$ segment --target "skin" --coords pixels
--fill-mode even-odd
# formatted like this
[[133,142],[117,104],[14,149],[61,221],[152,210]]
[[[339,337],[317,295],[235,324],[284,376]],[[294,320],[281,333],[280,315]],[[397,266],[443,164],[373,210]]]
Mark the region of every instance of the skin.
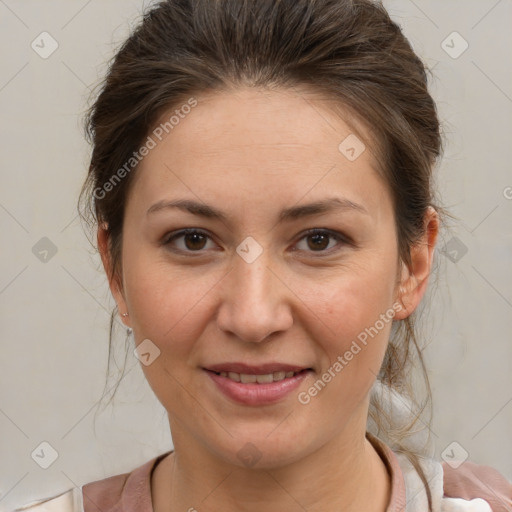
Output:
[[[267,92],[256,89],[239,90],[198,96],[198,105],[140,163],[127,200],[122,245],[122,273],[109,283],[126,325],[131,327],[137,344],[147,338],[159,348],[161,354],[148,366],[142,365],[148,382],[167,411],[175,450],[156,467],[151,483],[155,512],[172,510],[227,511],[384,511],[390,496],[390,479],[382,460],[365,437],[370,391],[383,360],[392,324],[390,320],[346,366],[305,406],[298,401],[298,393],[307,390],[350,346],[357,336],[397,303],[403,305],[394,318],[400,320],[411,314],[420,302],[428,282],[438,230],[438,217],[431,207],[425,217],[425,236],[412,249],[412,266],[408,269],[399,262],[392,200],[370,147],[351,162],[338,149],[339,143],[354,131],[322,101],[298,89]],[[218,391],[201,367],[228,361],[240,361],[251,365],[276,360],[315,369],[295,391],[277,404],[253,407],[234,403]],[[277,223],[280,210],[329,197],[344,197],[363,206],[367,213],[346,209]],[[193,199],[224,211],[229,220],[208,219],[176,209],[164,209],[152,214],[145,213],[157,200]],[[255,239],[264,252],[249,264],[235,250],[248,235]],[[254,467],[246,466],[236,455],[249,442],[256,446],[261,457]],[[319,242],[303,233],[310,228],[328,229],[349,238],[350,243],[330,237]],[[165,246],[165,236],[187,228],[195,228],[209,236],[198,240],[182,236]],[[107,275],[109,271],[108,232],[100,226],[98,244]]]

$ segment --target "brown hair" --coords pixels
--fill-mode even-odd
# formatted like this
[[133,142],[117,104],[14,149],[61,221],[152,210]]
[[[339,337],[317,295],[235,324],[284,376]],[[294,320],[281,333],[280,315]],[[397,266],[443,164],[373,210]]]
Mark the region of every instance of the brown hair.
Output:
[[[100,92],[86,119],[87,135],[93,146],[89,172],[79,199],[82,217],[93,224],[105,224],[108,228],[113,277],[121,273],[120,251],[125,203],[136,168],[127,172],[104,193],[107,184],[140,146],[163,113],[187,102],[190,97],[209,91],[228,91],[240,86],[279,88],[305,87],[328,99],[370,129],[378,148],[380,170],[392,195],[400,260],[410,266],[410,248],[424,233],[424,214],[431,205],[441,214],[444,210],[435,204],[432,171],[441,153],[442,143],[435,103],[428,91],[426,69],[395,22],[391,20],[381,3],[364,0],[168,0],[152,6],[113,58]],[[416,357],[425,382],[430,406],[430,389],[420,348],[415,335],[414,319],[412,315],[404,320],[396,322],[379,376],[383,383],[415,399],[408,371]],[[431,509],[430,489],[416,455],[404,447],[404,451],[424,481]],[[369,414],[379,424],[379,403],[373,403]],[[111,319],[111,340],[116,313],[114,309]],[[399,445],[401,432],[396,437]]]

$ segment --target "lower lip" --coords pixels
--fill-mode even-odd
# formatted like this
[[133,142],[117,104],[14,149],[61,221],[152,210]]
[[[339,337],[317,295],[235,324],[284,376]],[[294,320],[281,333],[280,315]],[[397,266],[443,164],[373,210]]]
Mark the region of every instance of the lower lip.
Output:
[[238,403],[257,406],[275,403],[281,400],[297,388],[300,384],[311,372],[311,370],[303,371],[289,378],[286,378],[280,381],[265,384],[253,383],[243,384],[217,374],[208,370],[204,370],[224,395]]

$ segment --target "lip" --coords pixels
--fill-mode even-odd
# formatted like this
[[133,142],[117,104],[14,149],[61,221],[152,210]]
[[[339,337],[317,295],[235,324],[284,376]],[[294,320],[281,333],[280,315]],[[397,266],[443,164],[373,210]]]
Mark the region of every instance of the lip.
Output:
[[[288,365],[279,365],[277,370],[273,371],[301,371],[296,375],[276,382],[260,384],[261,383],[249,383],[243,384],[217,374],[212,370],[203,368],[203,370],[206,374],[213,382],[216,388],[227,398],[239,404],[250,406],[258,406],[274,404],[284,399],[291,393],[298,388],[302,381],[312,373],[312,370],[299,368],[295,370],[293,368],[298,368]],[[262,366],[256,367],[241,365],[245,367],[244,371],[228,370],[223,369],[215,371],[233,371],[237,373],[244,373],[253,374],[271,372],[268,368],[275,368],[276,366],[262,365],[267,370],[255,372],[254,368],[262,368]],[[216,367],[228,368],[241,368],[241,366],[231,366],[222,364]],[[283,368],[291,368],[287,370]]]
[[257,365],[249,365],[239,362],[229,362],[211,365],[203,369],[213,372],[231,372],[249,374],[251,375],[256,374],[267,374],[280,371],[289,372],[291,371],[296,372],[309,368],[307,366],[293,365],[282,363],[278,363],[276,362]]

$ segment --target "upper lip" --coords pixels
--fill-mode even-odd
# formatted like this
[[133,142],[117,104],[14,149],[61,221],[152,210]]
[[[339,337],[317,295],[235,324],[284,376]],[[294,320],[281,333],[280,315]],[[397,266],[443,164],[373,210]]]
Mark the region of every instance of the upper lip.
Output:
[[250,365],[239,362],[227,362],[207,366],[203,368],[215,372],[231,372],[251,375],[252,374],[258,375],[259,374],[268,374],[281,371],[288,372],[292,371],[294,372],[298,372],[305,369],[309,369],[309,367],[305,366],[296,365],[274,362],[256,365]]

